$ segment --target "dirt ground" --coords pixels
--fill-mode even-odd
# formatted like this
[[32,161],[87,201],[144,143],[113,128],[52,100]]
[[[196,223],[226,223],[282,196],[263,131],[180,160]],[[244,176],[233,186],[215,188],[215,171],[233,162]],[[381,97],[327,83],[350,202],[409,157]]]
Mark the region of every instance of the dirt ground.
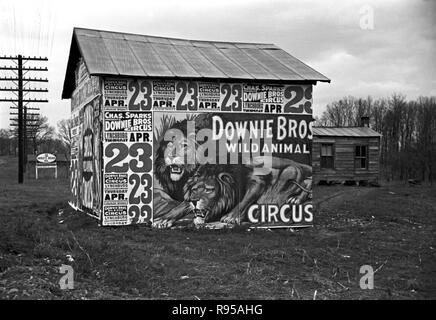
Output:
[[[69,197],[67,180],[26,180],[22,186],[17,184],[16,159],[0,157],[0,299],[252,299],[436,299],[436,187],[424,186],[411,187],[402,183],[373,187],[317,186],[314,190],[314,197],[317,208],[313,228],[295,231],[248,231],[244,229],[222,230],[155,230],[141,226],[115,227],[98,227],[96,220],[71,210],[66,203]],[[59,268],[63,264],[72,266],[74,273],[74,290],[61,290]],[[359,285],[361,265],[370,265],[375,272],[373,290],[362,290]]]

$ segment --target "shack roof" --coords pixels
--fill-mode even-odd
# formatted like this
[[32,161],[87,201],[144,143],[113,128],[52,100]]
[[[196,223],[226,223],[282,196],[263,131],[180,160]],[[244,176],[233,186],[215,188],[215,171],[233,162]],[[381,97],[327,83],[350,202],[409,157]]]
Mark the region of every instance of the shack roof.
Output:
[[313,136],[330,137],[381,137],[382,135],[374,130],[368,127],[313,127]]
[[75,70],[80,57],[83,57],[85,64],[90,75],[166,78],[197,79],[218,79],[301,82],[307,81],[314,82],[318,81],[331,82],[328,78],[273,44],[206,41],[180,39],[78,28],[74,28],[63,89],[62,98],[70,98],[75,86]]

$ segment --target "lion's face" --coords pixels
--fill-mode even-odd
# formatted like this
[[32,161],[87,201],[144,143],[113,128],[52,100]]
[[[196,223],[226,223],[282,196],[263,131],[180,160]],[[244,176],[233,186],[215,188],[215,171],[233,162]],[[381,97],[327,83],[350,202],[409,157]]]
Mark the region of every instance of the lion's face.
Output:
[[189,202],[191,211],[195,214],[195,223],[209,222],[218,220],[236,205],[237,195],[234,178],[228,172],[219,172],[212,165],[205,165],[200,167],[194,175],[188,179],[187,183],[184,188],[185,192],[185,201]]
[[209,178],[201,179],[192,185],[190,189],[188,200],[190,205],[190,209],[194,212],[195,216],[199,221],[204,220],[208,212],[210,212],[218,198],[219,194],[218,193],[219,187],[216,180],[210,177]]
[[189,139],[190,138],[183,135],[176,135],[172,137],[171,141],[165,141],[163,146],[164,152],[164,161],[166,166],[169,170],[170,176],[171,181],[179,181],[184,175],[188,167],[195,167],[195,140]]

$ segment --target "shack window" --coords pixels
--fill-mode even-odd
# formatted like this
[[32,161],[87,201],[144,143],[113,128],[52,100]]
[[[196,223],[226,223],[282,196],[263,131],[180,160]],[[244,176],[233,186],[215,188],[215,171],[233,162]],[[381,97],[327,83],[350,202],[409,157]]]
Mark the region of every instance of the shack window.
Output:
[[334,161],[333,144],[321,144],[321,168],[328,169],[333,169],[334,167]]
[[355,146],[355,168],[360,169],[367,169],[368,167],[368,160],[367,162],[368,154],[368,150],[367,146],[363,145],[358,145],[360,146]]

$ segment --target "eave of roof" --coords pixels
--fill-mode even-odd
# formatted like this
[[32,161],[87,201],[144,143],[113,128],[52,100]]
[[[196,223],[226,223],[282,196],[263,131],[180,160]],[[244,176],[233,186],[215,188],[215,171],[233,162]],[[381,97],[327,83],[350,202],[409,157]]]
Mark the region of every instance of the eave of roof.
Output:
[[245,81],[301,83],[331,82],[328,78],[273,44],[190,40],[95,30],[80,28],[74,28],[64,84],[62,98],[70,98],[74,88],[74,72],[79,58],[83,57],[86,66],[90,75],[107,76],[163,78],[196,79],[207,79]]
[[321,137],[381,137],[382,135],[374,130],[368,127],[313,127],[313,135]]

